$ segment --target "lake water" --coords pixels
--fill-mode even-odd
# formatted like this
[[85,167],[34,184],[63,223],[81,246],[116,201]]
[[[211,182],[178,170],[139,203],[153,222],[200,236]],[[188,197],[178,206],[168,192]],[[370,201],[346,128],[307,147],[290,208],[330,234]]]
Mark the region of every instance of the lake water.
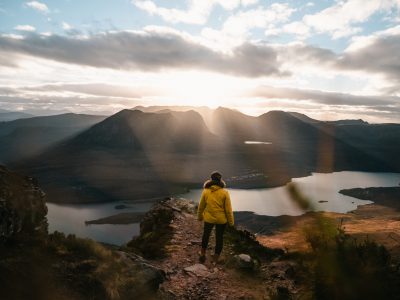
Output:
[[[68,234],[74,234],[79,237],[86,238],[90,238],[98,241],[117,245],[121,245],[129,241],[135,236],[139,234],[139,223],[119,225],[109,224],[98,224],[86,225],[85,221],[93,220],[124,212],[145,212],[149,210],[152,204],[150,203],[141,203],[135,204],[119,202],[113,202],[113,203],[70,205],[47,203],[48,213],[49,232],[59,231]],[[122,209],[115,209],[115,205],[123,204],[129,207]]]
[[[400,173],[383,173],[353,172],[345,171],[326,174],[324,173],[314,173],[310,176],[306,177],[292,179],[297,185],[303,194],[309,197],[314,211],[326,211],[342,213],[348,212],[357,208],[357,205],[369,204],[372,201],[366,201],[338,194],[339,190],[360,187],[378,187],[397,186],[400,181]],[[287,215],[296,216],[304,213],[290,198],[285,187],[246,190],[240,189],[228,189],[230,193],[233,209],[235,211],[250,211],[262,215],[274,216]],[[198,202],[202,191],[203,190],[194,190],[182,196]],[[319,201],[328,201],[321,203]]]
[[[144,212],[150,209],[151,203],[120,203],[73,205],[63,205],[51,203],[47,203],[48,211],[49,231],[52,232],[56,230],[68,234],[74,234],[80,237],[86,237],[102,242],[119,245],[126,243],[139,233],[139,224],[117,225],[106,224],[102,225],[85,225],[85,221],[97,219],[124,212]],[[397,186],[400,181],[400,174],[396,173],[341,172],[327,174],[315,173],[307,177],[293,179],[298,185],[303,193],[311,199],[315,210],[337,212],[343,213],[356,209],[357,205],[372,203],[369,201],[365,201],[339,194],[338,190],[359,187],[376,187]],[[238,211],[251,211],[261,215],[277,216],[282,215],[299,215],[303,213],[289,198],[285,187],[249,190],[229,189],[231,195],[233,210]],[[191,192],[182,196],[195,201],[199,201],[201,190],[192,190]],[[125,209],[114,209],[117,204],[124,204],[130,206]],[[329,201],[322,203],[318,201]]]
[[244,144],[249,145],[268,145],[272,144],[271,142],[255,141],[245,141]]

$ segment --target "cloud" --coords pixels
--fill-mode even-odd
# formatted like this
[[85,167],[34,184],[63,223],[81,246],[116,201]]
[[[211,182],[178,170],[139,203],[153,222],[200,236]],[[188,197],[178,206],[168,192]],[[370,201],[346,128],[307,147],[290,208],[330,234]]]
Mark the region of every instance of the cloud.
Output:
[[393,86],[386,90],[392,93],[400,93],[400,26],[388,30],[380,32],[368,37],[361,37],[354,40],[354,41],[339,58],[336,63],[336,68],[343,70],[354,70],[369,73],[381,74],[391,82]]
[[132,0],[131,2],[138,8],[145,11],[151,15],[155,15],[161,17],[166,21],[172,23],[204,24],[206,23],[210,14],[214,7],[218,5],[227,10],[233,10],[241,5],[244,6],[252,5],[258,2],[258,0],[193,0],[189,1],[189,7],[185,10],[173,8],[168,8],[157,6],[153,1],[147,0]]
[[303,17],[304,24],[314,29],[318,33],[329,33],[335,39],[352,35],[361,31],[360,27],[354,27],[355,24],[360,24],[368,20],[373,15],[378,12],[386,11],[387,12],[394,8],[400,8],[400,2],[397,0],[348,0],[346,1],[337,1],[334,5],[327,8],[314,14],[310,14]]
[[239,12],[227,18],[227,19],[223,25],[222,32],[234,36],[238,36],[245,35],[250,29],[257,28],[266,28],[270,24],[275,24],[287,21],[292,14],[295,10],[286,3],[281,4],[279,3],[273,3],[269,8],[257,7],[259,8]]
[[292,22],[281,27],[280,31],[277,33],[284,33],[293,34],[302,39],[308,38],[310,35],[310,28],[304,24],[305,23],[298,21],[294,21],[296,22]]
[[258,0],[241,0],[242,7],[243,6],[248,6],[253,5],[259,2]]
[[[86,35],[73,35],[63,36],[54,34],[49,36],[38,34],[32,32],[24,36],[14,37],[0,34],[0,51],[7,56],[12,56],[14,66],[18,55],[37,57],[49,60],[78,65],[112,69],[156,72],[166,70],[202,70],[243,77],[267,77],[288,76],[290,71],[297,72],[308,70],[328,74],[353,72],[378,75],[386,81],[382,86],[383,92],[398,95],[400,87],[400,25],[367,37],[354,38],[352,44],[342,53],[336,53],[331,50],[308,45],[303,43],[292,43],[283,45],[260,42],[244,42],[224,51],[219,51],[205,44],[199,39],[176,31],[150,27],[142,31],[117,31]],[[7,62],[1,61],[2,66]]]
[[32,32],[36,31],[36,28],[30,25],[18,25],[14,27],[15,30],[22,31]]
[[287,99],[292,99],[305,100],[317,103],[328,105],[364,106],[373,106],[392,105],[396,105],[400,103],[400,97],[376,95],[376,96],[355,95],[343,93],[314,90],[297,89],[284,87],[261,86],[249,93],[249,96],[256,97],[270,98]]
[[32,33],[19,40],[6,37],[0,37],[0,50],[15,53],[39,57],[56,61],[81,65],[103,68],[149,71],[157,71],[165,69],[192,69],[213,71],[227,74],[252,77],[267,76],[283,76],[288,74],[280,69],[276,50],[267,44],[259,44],[245,43],[235,48],[229,53],[218,52],[176,33],[170,32],[144,31],[138,32],[120,31],[91,35],[84,38],[58,35],[44,36]]
[[257,28],[264,29],[268,28],[266,32],[271,33],[272,30],[276,30],[276,26],[287,21],[295,10],[286,3],[274,3],[268,7],[259,6],[256,8],[245,10],[241,10],[235,13],[232,13],[225,21],[219,30],[208,27],[204,28],[201,32],[202,37],[213,47],[217,47],[223,50],[239,45],[248,40],[252,30]]
[[40,2],[36,1],[29,1],[31,2],[27,2],[26,5],[27,6],[36,10],[43,13],[48,13],[50,11],[45,3]]
[[62,22],[61,25],[64,30],[71,30],[72,28],[72,26],[66,22]]
[[242,96],[256,97],[260,100],[254,105],[260,109],[276,109],[285,110],[289,109],[301,112],[318,119],[362,118],[371,122],[398,122],[400,115],[400,97],[375,95],[371,95],[367,96],[316,90],[298,89],[284,87],[262,86]]
[[[23,92],[69,92],[103,97],[124,98],[140,98],[146,96],[157,96],[157,91],[153,88],[136,87],[101,83],[64,83],[62,84],[50,84],[35,86],[30,86],[18,88],[18,91]],[[1,86],[0,88],[0,94],[2,91]],[[11,91],[18,92],[15,89]]]

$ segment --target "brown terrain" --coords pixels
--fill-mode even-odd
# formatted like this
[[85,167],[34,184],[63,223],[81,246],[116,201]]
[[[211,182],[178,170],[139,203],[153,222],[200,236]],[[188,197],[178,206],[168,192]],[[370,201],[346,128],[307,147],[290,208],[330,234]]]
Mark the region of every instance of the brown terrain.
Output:
[[[358,206],[357,209],[346,214],[327,212],[321,213],[324,217],[336,221],[338,225],[342,225],[346,233],[358,240],[363,240],[367,238],[385,246],[396,260],[400,261],[400,188],[395,187],[391,188],[374,188],[345,190],[341,191],[344,194],[366,200],[371,200],[375,203]],[[308,213],[297,217],[276,217],[280,228],[273,228],[273,233],[269,235],[259,235],[257,238],[259,242],[268,247],[281,248],[291,251],[307,250],[308,244],[305,240],[304,230],[314,219],[316,213]],[[289,218],[289,221],[279,222],[279,219]]]

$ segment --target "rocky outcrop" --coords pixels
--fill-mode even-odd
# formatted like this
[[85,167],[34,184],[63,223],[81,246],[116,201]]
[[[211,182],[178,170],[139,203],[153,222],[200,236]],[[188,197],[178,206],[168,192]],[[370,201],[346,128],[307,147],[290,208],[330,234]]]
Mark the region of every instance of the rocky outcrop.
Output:
[[142,255],[146,258],[161,258],[166,256],[167,252],[165,247],[172,237],[174,227],[173,223],[175,218],[180,216],[178,215],[183,212],[189,213],[193,213],[195,206],[193,202],[182,199],[177,199],[165,198],[155,204],[151,210],[145,215],[140,224],[140,235],[128,243],[128,247],[132,250]]
[[47,233],[47,218],[46,220],[47,209],[44,198],[45,194],[37,185],[34,179],[30,177],[23,177],[0,166],[0,239],[4,240],[20,234]]

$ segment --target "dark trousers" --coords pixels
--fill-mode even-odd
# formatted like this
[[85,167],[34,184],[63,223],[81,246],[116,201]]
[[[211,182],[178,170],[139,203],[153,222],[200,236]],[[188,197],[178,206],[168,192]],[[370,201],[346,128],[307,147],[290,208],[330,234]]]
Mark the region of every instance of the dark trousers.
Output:
[[215,254],[219,256],[222,251],[223,245],[223,236],[226,225],[226,224],[214,224],[210,223],[204,222],[204,227],[202,239],[202,247],[203,249],[207,249],[211,232],[214,226],[215,225],[216,227],[216,239]]

